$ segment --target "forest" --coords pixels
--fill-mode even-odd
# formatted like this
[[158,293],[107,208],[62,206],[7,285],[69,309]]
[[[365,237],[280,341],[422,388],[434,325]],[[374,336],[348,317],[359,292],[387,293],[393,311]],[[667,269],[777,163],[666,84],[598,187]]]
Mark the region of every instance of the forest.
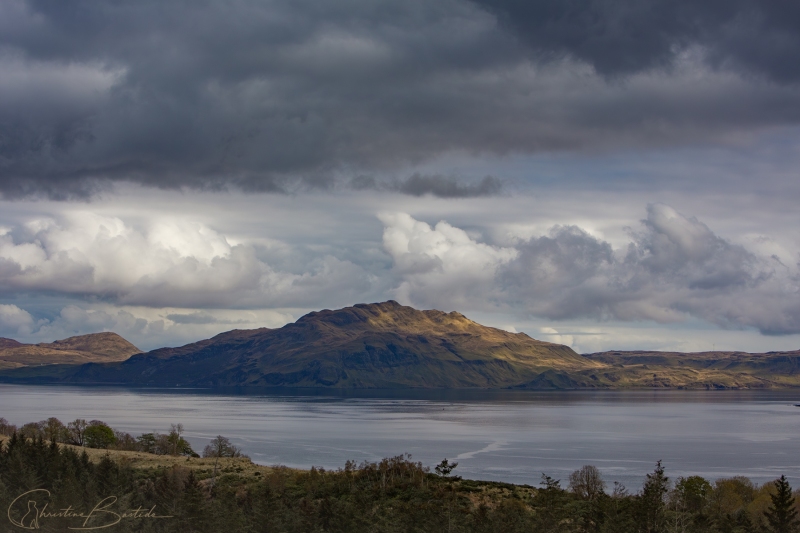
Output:
[[[743,476],[710,481],[698,476],[670,480],[659,460],[638,491],[629,490],[617,483],[608,486],[597,467],[586,465],[572,473],[568,479],[558,480],[544,474],[538,487],[464,479],[454,474],[458,464],[444,460],[432,469],[406,455],[357,464],[351,460],[337,470],[299,470],[278,466],[246,472],[234,467],[197,469],[190,467],[198,454],[182,443],[179,424],[164,435],[152,434],[129,439],[99,421],[76,425],[83,430],[83,444],[72,444],[76,424],[57,424],[50,419],[50,429],[58,427],[61,434],[48,434],[48,421],[15,427],[0,418],[0,432],[7,435],[0,445],[0,500],[3,531],[37,528],[42,531],[66,531],[70,528],[126,532],[502,532],[638,532],[647,533],[690,532],[794,532],[798,530],[798,497],[784,477],[759,486]],[[155,468],[133,467],[117,449],[138,447],[148,453],[179,456],[181,463]],[[226,438],[219,436],[204,449],[203,456],[215,458],[241,455]],[[97,460],[90,460],[86,448],[107,448]],[[89,430],[102,424],[107,429]]]

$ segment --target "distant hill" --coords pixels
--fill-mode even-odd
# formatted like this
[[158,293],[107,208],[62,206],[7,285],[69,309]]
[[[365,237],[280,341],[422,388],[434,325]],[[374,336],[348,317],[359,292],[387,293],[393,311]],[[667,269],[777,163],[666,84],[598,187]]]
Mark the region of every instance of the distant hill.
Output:
[[178,348],[165,348],[134,356],[122,363],[91,364],[69,369],[59,369],[46,376],[39,372],[15,372],[10,376],[18,380],[47,380],[78,383],[85,382],[175,386],[318,386],[357,388],[384,388],[407,387],[442,388],[531,386],[553,388],[582,386],[568,376],[577,371],[588,371],[606,366],[581,356],[568,347],[536,340],[522,333],[512,333],[480,325],[455,312],[421,311],[390,301],[376,304],[362,304],[334,311],[327,310],[308,314],[293,323],[278,329],[234,330],[203,341]]
[[750,353],[733,351],[716,351],[691,353],[646,351],[613,351],[585,354],[586,358],[611,366],[616,372],[611,373],[618,387],[645,386],[660,388],[779,388],[800,386],[800,350],[783,352]]
[[68,364],[72,365],[96,362],[109,362],[122,361],[142,351],[116,333],[104,332],[73,337],[48,343],[30,344],[24,344],[12,339],[0,338],[0,369],[8,369],[35,366],[58,364]]
[[160,386],[309,387],[367,388],[484,388],[547,389],[687,388],[694,389],[800,387],[800,351],[759,354],[736,352],[712,352],[693,354],[661,352],[609,352],[581,355],[566,346],[536,340],[523,333],[511,333],[479,324],[456,312],[422,311],[390,301],[311,313],[278,329],[233,330],[202,341],[176,348],[163,348],[117,360],[95,360],[86,364],[67,364],[0,370],[0,381],[27,383],[91,383]]

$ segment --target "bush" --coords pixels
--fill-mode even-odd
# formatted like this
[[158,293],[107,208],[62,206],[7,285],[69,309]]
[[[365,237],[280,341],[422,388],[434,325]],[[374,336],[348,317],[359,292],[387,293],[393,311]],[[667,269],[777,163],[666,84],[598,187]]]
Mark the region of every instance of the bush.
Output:
[[105,449],[112,445],[116,442],[114,431],[111,427],[101,421],[93,420],[85,430],[84,436],[85,446],[92,448],[100,448]]
[[141,435],[135,439],[139,450],[148,453],[159,455],[179,455],[193,457],[199,457],[188,442],[181,435],[183,429],[182,425],[178,424],[172,426],[169,434],[151,433],[146,433]]

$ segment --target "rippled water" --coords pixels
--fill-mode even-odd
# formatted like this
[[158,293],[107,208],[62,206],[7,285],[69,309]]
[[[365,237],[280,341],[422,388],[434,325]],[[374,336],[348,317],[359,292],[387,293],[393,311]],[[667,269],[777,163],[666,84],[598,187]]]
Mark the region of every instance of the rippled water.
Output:
[[460,463],[455,472],[465,477],[537,484],[543,472],[562,480],[583,464],[596,464],[608,482],[619,481],[635,491],[660,458],[672,478],[696,474],[712,479],[742,474],[760,483],[786,474],[796,486],[800,485],[800,406],[800,392],[666,391],[598,392],[398,392],[265,391],[257,394],[200,390],[158,390],[0,385],[0,415],[17,424],[55,416],[66,422],[75,418],[100,419],[116,428],[135,434],[168,430],[171,423],[184,423],[187,439],[199,450],[217,433],[229,437],[258,463],[306,467],[339,468],[349,459],[374,461],[386,456],[411,453],[413,458],[431,466],[446,457]]

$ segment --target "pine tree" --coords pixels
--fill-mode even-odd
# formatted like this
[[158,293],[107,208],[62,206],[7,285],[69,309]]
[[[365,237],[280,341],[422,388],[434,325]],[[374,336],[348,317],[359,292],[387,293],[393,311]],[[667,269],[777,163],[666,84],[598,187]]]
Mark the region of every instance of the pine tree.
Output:
[[193,471],[190,471],[184,484],[184,488],[178,504],[180,522],[178,528],[179,532],[195,533],[203,530],[205,523],[205,500],[202,488],[195,476]]
[[794,506],[794,500],[791,487],[783,474],[779,479],[774,482],[777,492],[771,496],[772,504],[764,514],[769,524],[770,531],[777,533],[792,533],[797,531],[800,524],[797,511]]
[[638,498],[640,519],[639,524],[640,530],[644,533],[659,533],[665,530],[665,498],[669,489],[669,481],[668,477],[664,475],[664,469],[660,460],[659,460],[653,473],[647,475],[642,491]]
[[570,499],[568,494],[560,485],[560,480],[557,480],[543,473],[540,484],[543,488],[538,490],[532,501],[533,506],[536,511],[535,519],[536,531],[557,531],[559,525],[566,517],[566,504]]

